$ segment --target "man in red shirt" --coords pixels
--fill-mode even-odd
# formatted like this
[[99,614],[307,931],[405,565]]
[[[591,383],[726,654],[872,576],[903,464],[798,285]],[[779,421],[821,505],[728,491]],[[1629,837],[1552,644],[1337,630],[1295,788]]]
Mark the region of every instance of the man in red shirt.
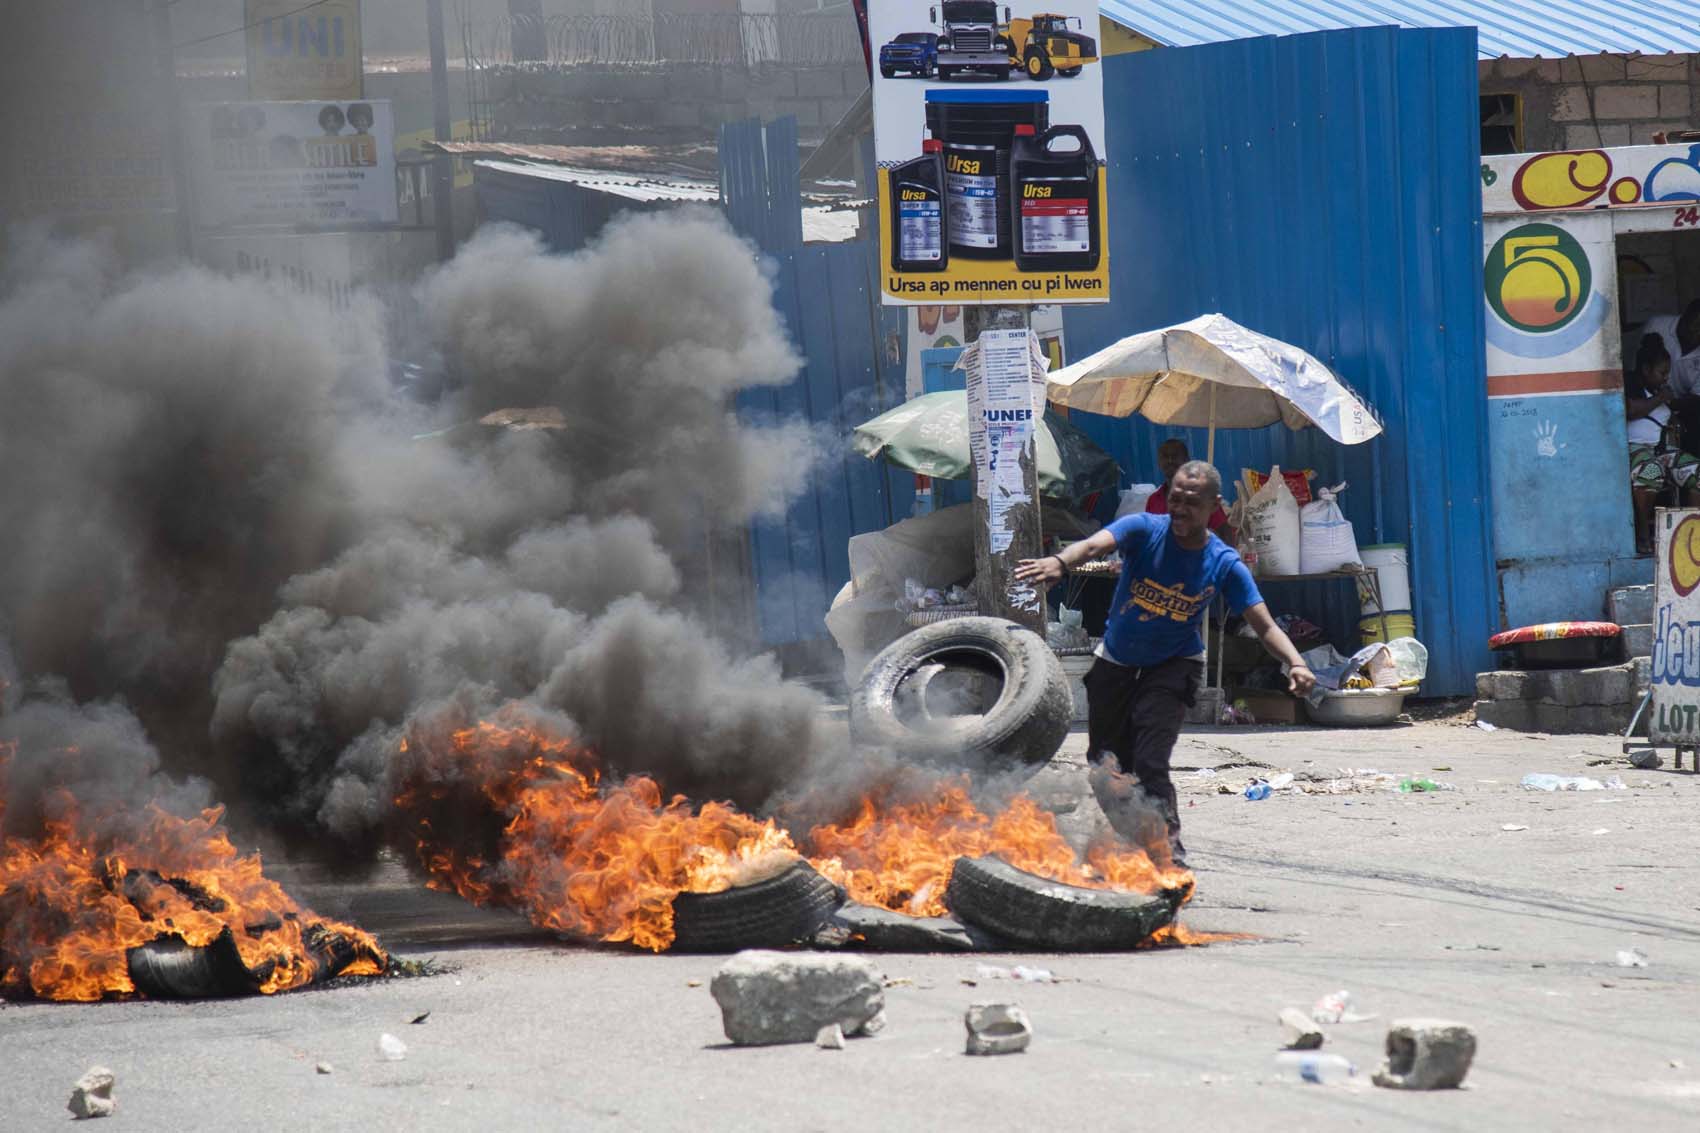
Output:
[[[1147,500],[1145,511],[1149,514],[1165,515],[1169,513],[1167,495],[1175,473],[1190,460],[1189,450],[1184,442],[1178,439],[1171,439],[1162,443],[1158,450],[1158,465],[1163,478],[1163,485]],[[1219,502],[1208,520],[1208,527],[1230,545],[1234,545],[1236,533],[1228,525],[1228,517]]]

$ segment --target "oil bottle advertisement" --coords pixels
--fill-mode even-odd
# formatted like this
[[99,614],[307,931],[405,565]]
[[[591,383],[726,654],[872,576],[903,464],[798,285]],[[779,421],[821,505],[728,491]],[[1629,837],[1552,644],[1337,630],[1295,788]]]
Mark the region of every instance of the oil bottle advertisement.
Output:
[[868,0],[868,17],[875,67],[873,102],[884,301],[893,304],[1039,304],[1103,302],[1109,299],[1106,155],[1097,3],[1071,0],[1008,4],[977,0]]

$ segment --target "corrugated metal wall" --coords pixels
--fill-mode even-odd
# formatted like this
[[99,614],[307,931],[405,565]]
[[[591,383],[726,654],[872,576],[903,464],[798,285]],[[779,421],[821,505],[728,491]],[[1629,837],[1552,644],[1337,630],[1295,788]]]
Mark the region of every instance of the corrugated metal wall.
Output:
[[[1417,632],[1431,652],[1428,694],[1469,693],[1475,672],[1492,665],[1484,640],[1496,625],[1484,391],[1476,43],[1474,29],[1412,30],[1373,28],[1150,51],[1104,61],[1111,199],[1112,304],[1069,309],[1066,320],[1068,355],[1078,359],[1122,336],[1214,311],[1312,351],[1342,374],[1380,412],[1388,431],[1370,444],[1345,450],[1313,431],[1218,432],[1216,462],[1231,479],[1240,467],[1311,466],[1324,482],[1350,481],[1342,501],[1362,544],[1409,541]],[[1205,455],[1204,433],[1075,414],[1136,479],[1156,479],[1155,444],[1170,434],[1185,436],[1196,457]],[[1277,606],[1332,610],[1331,625],[1356,620],[1355,600],[1345,588],[1283,588]]]

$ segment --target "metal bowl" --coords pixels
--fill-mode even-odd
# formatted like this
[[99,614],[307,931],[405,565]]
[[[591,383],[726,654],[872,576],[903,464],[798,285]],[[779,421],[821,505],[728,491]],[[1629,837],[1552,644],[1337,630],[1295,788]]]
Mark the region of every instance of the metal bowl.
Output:
[[1355,690],[1325,691],[1320,705],[1307,704],[1307,712],[1313,723],[1329,726],[1364,727],[1392,724],[1402,712],[1404,702],[1409,692],[1402,689],[1365,689]]

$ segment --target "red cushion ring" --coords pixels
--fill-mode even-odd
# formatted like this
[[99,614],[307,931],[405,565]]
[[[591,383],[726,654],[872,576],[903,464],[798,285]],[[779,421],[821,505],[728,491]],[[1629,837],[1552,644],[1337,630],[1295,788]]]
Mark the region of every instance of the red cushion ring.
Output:
[[1489,640],[1489,647],[1497,650],[1521,644],[1581,637],[1614,638],[1621,634],[1621,627],[1615,623],[1592,621],[1561,621],[1522,627],[1495,634]]

